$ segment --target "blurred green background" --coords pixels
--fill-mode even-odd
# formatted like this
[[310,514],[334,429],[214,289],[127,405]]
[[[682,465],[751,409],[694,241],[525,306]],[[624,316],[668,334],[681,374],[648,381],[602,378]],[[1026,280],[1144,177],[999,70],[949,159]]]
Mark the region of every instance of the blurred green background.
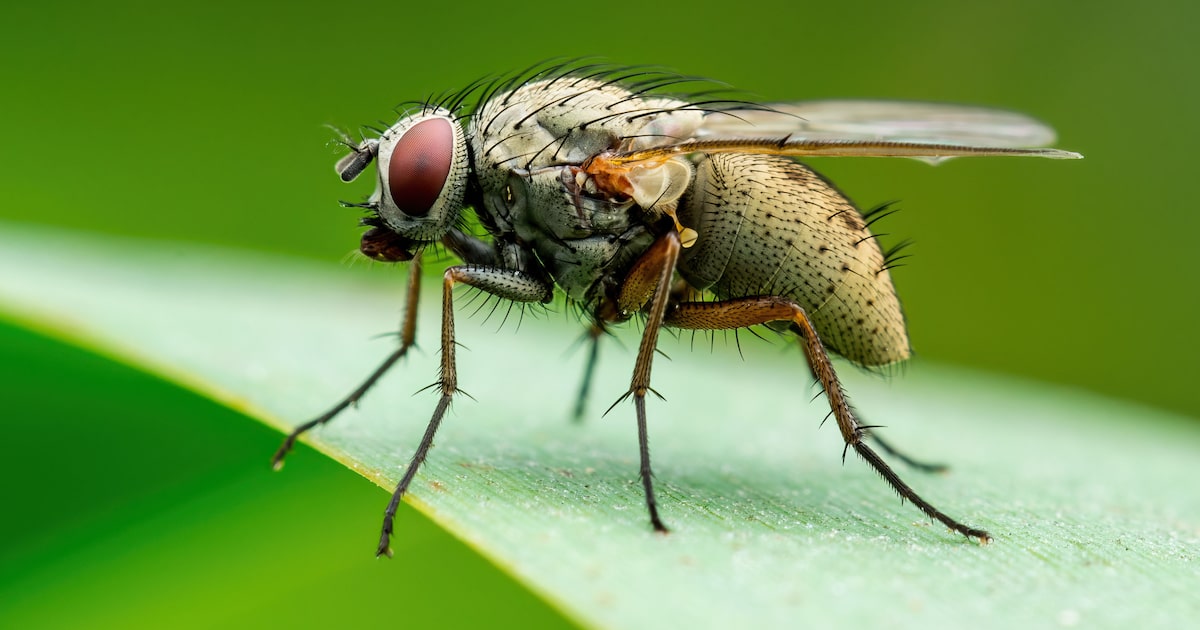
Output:
[[[742,6],[709,0],[661,5],[570,3],[315,3],[9,3],[0,14],[0,69],[5,87],[0,118],[0,219],[106,233],[221,244],[298,255],[338,265],[358,241],[357,211],[338,208],[336,199],[358,199],[371,184],[339,185],[330,168],[337,154],[325,122],[349,127],[391,117],[393,105],[556,56],[599,55],[618,63],[652,63],[725,81],[765,100],[835,97],[901,98],[984,104],[1032,113],[1060,130],[1060,146],[1086,154],[1083,162],[989,159],[956,161],[936,168],[905,160],[823,160],[812,163],[863,206],[899,199],[903,211],[880,224],[885,243],[914,238],[913,258],[896,276],[918,356],[1051,381],[1200,416],[1192,366],[1200,342],[1193,328],[1200,301],[1192,271],[1200,215],[1190,210],[1191,150],[1200,134],[1195,66],[1198,8],[1191,3],[846,3],[766,2]],[[10,507],[0,540],[0,617],[29,626],[239,625],[371,622],[553,625],[567,622],[409,509],[395,562],[375,562],[361,543],[386,495],[353,474],[310,454],[277,476],[265,464],[278,439],[268,429],[152,377],[6,324],[0,327],[0,393],[5,403],[0,475]]]

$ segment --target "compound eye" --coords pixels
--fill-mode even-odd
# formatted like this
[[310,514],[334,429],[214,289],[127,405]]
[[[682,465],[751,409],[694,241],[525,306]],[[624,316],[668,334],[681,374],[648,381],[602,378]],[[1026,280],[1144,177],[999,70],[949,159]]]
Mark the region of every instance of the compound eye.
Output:
[[397,141],[392,151],[388,167],[388,190],[397,208],[406,215],[414,217],[426,216],[437,202],[451,170],[455,156],[455,134],[450,121],[443,118],[430,118],[411,127]]
[[372,199],[382,225],[398,235],[415,242],[427,243],[439,240],[461,219],[470,170],[470,164],[464,131],[449,111],[437,108],[414,115],[405,116],[380,137],[377,146],[379,165],[379,187]]

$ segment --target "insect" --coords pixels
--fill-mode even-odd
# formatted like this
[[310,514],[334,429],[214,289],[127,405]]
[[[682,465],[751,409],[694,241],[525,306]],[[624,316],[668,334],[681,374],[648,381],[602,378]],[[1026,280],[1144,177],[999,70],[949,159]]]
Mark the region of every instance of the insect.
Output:
[[[376,162],[378,187],[365,203],[345,204],[365,209],[360,252],[380,262],[409,262],[409,286],[398,346],[359,387],[330,410],[290,432],[273,459],[278,468],[300,434],[327,422],[358,399],[413,346],[423,250],[439,244],[462,261],[443,272],[439,399],[426,430],[386,510],[377,555],[389,554],[395,511],[431,447],[441,421],[458,390],[453,289],[462,284],[515,303],[550,303],[558,289],[590,319],[591,351],[579,400],[586,398],[598,342],[608,328],[638,316],[645,320],[629,389],[619,400],[633,399],[640,445],[640,475],[652,529],[666,532],[653,489],[645,405],[660,328],[727,330],[763,325],[795,337],[828,402],[848,452],[851,448],[903,498],[955,532],[986,544],[991,535],[948,516],[915,493],[864,440],[872,436],[884,451],[905,459],[858,419],[829,359],[831,351],[862,367],[886,366],[911,355],[905,322],[889,271],[895,259],[881,249],[870,230],[872,213],[862,213],[829,182],[794,158],[810,156],[888,156],[936,161],[959,156],[1031,156],[1078,159],[1077,153],[1045,148],[1054,138],[1051,129],[1023,115],[974,107],[899,102],[821,101],[769,104],[671,93],[694,79],[654,69],[575,62],[540,66],[509,76],[475,83],[456,94],[415,104],[393,124],[358,142],[342,137],[350,152],[335,165],[338,175],[348,183]],[[470,213],[487,234],[478,237],[466,228]]]

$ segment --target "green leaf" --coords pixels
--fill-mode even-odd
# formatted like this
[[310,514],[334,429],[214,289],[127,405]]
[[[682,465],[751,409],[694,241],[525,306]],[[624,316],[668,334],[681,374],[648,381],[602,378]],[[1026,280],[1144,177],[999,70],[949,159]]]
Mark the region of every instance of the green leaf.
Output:
[[[953,465],[947,476],[898,469],[917,491],[948,513],[994,534],[995,543],[982,547],[950,533],[901,501],[853,454],[842,464],[842,443],[834,426],[819,427],[825,414],[797,348],[740,337],[744,361],[730,344],[700,336],[664,337],[654,376],[655,388],[669,400],[649,404],[651,446],[667,536],[651,533],[638,480],[636,431],[630,404],[601,413],[626,388],[638,332],[632,329],[604,347],[588,418],[582,425],[569,422],[584,354],[569,350],[583,330],[568,308],[510,310],[458,292],[459,383],[472,397],[458,397],[407,500],[578,622],[595,627],[969,626],[973,628],[1069,625],[1169,626],[1200,617],[1200,494],[1192,487],[1200,436],[1197,423],[1131,404],[918,362],[889,380],[841,366],[848,390],[864,416],[907,452]],[[189,246],[104,240],[5,226],[0,231],[0,308],[26,324],[144,367],[284,430],[324,410],[358,383],[390,351],[403,293],[403,275],[388,267],[344,268]],[[434,395],[416,392],[436,378],[439,300],[428,290],[421,306],[417,352],[396,368],[362,404],[307,437],[312,445],[389,490],[399,478],[434,406]],[[373,552],[379,523],[374,512],[342,515],[359,523],[364,558]],[[309,465],[313,455],[303,449],[289,457],[288,470]],[[397,557],[394,569],[420,572]]]

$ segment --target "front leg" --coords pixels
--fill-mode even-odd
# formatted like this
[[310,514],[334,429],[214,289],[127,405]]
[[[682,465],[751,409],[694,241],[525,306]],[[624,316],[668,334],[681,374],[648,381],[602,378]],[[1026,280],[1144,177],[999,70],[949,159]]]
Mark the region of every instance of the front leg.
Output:
[[294,428],[287,436],[272,458],[272,465],[275,470],[281,469],[288,454],[299,436],[313,428],[327,423],[348,407],[357,403],[377,381],[385,375],[391,367],[404,357],[415,342],[417,305],[420,292],[421,258],[419,254],[410,262],[407,298],[400,333],[400,345],[352,392],[323,414]]
[[398,484],[386,509],[377,554],[391,556],[390,539],[393,529],[395,513],[404,494],[427,455],[437,431],[454,394],[458,391],[455,356],[456,349],[453,308],[453,287],[459,283],[469,285],[501,298],[519,302],[549,302],[553,295],[553,286],[526,272],[481,265],[468,264],[452,267],[446,270],[443,277],[443,299],[440,378],[436,384],[442,393],[425,432],[401,480]]

